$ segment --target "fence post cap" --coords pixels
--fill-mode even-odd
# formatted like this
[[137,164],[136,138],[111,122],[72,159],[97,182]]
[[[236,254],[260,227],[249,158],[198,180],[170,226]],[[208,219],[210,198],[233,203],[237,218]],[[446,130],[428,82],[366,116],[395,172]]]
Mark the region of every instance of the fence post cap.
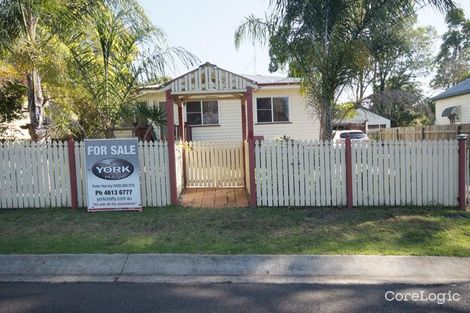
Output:
[[457,140],[467,140],[468,136],[468,134],[459,134],[456,136]]

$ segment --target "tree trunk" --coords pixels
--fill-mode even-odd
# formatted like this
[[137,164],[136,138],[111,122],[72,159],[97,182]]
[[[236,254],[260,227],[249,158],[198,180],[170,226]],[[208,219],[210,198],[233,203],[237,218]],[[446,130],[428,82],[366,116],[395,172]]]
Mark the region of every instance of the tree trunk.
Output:
[[110,127],[106,128],[106,133],[105,135],[107,139],[111,139],[114,138],[114,127]]
[[46,135],[44,124],[44,108],[46,104],[43,93],[40,76],[34,68],[27,76],[28,100],[28,107],[30,118],[30,135],[32,140],[37,141],[43,139]]
[[[32,140],[37,141],[43,139],[47,134],[44,125],[44,108],[46,104],[43,94],[41,79],[33,63],[31,72],[27,74],[28,102],[28,107],[30,118],[30,135]],[[23,22],[26,30],[26,34],[30,48],[34,47],[36,42],[36,31],[39,19],[34,13],[30,6],[26,6],[21,9],[21,11]]]
[[320,115],[321,129],[321,140],[328,140],[328,141],[332,140],[333,136],[333,130],[334,108],[333,103],[330,97],[332,95],[327,95],[323,97],[322,104],[322,110]]

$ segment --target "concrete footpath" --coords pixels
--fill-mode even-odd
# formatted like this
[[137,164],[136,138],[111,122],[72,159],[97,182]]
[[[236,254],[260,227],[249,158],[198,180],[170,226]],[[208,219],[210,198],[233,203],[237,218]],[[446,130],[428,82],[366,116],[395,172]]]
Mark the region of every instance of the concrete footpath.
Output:
[[370,284],[385,283],[435,284],[439,283],[470,282],[470,258],[446,257],[382,256],[368,256],[268,255],[207,255],[173,254],[56,254],[54,255],[0,255],[0,281],[57,282],[75,282],[79,281],[98,282],[153,282],[176,283],[216,283],[220,282],[251,283],[363,283]]

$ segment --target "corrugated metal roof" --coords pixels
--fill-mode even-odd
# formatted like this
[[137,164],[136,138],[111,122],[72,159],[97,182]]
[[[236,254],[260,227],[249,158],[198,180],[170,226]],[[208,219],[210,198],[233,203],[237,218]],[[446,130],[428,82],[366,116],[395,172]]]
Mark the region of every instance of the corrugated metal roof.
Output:
[[455,86],[450,88],[434,97],[430,98],[433,100],[438,100],[456,96],[464,94],[470,93],[470,79],[466,79],[460,83]]
[[345,119],[344,118],[343,123],[362,123],[368,120],[370,124],[376,124],[380,122],[384,123],[385,122],[390,121],[390,120],[382,116],[372,112],[364,108],[357,108],[356,111],[356,116],[355,116],[350,119]]
[[281,77],[262,75],[255,75],[244,74],[240,75],[255,82],[260,85],[267,84],[300,84],[301,81],[300,78],[288,77]]
[[[301,79],[293,77],[283,77],[264,75],[234,74],[251,81],[259,85],[293,85],[301,83]],[[191,72],[187,73],[182,75],[168,82],[161,84],[147,85],[140,88],[142,90],[146,90],[150,89],[151,90],[160,89],[166,86],[172,82],[180,78],[185,75]],[[199,67],[209,66],[207,65],[213,66],[217,66],[206,61],[206,63]]]

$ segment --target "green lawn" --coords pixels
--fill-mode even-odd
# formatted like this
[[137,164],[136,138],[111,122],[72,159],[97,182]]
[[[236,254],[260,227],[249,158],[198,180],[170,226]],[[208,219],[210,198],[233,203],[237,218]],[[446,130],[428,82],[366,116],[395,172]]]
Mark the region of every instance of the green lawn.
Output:
[[470,212],[439,209],[411,208],[360,208],[354,209],[320,208],[304,209],[268,208],[246,209],[197,209],[174,207],[144,209],[143,213],[131,212],[105,212],[89,214],[85,210],[59,209],[29,209],[0,211],[0,253],[191,253],[240,254],[249,253],[272,254],[352,254],[423,255],[470,256]]

